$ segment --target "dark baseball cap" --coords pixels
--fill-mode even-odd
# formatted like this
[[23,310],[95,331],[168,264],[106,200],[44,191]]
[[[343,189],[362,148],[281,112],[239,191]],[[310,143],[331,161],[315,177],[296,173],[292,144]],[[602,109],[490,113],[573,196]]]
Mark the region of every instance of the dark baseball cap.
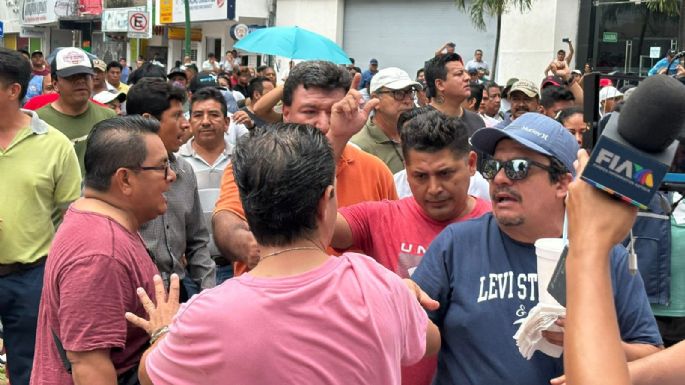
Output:
[[209,74],[204,73],[200,73],[192,79],[188,88],[193,93],[202,88],[209,87],[214,87],[218,89],[219,85],[214,77]]
[[167,76],[167,78],[170,78],[175,75],[180,75],[186,78],[187,80],[187,75],[184,70],[179,67],[175,67],[171,69]]

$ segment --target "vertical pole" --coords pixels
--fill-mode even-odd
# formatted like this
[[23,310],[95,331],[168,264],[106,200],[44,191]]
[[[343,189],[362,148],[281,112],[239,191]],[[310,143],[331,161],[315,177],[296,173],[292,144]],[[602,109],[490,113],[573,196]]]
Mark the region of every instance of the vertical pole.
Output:
[[185,14],[185,55],[191,56],[191,30],[190,13],[189,0],[184,0]]

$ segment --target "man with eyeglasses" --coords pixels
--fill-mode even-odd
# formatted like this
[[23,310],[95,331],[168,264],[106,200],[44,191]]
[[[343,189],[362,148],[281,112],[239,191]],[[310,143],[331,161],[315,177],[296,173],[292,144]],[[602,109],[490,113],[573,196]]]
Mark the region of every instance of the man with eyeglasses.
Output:
[[209,235],[201,204],[196,177],[192,167],[182,157],[174,155],[183,144],[190,125],[183,114],[183,106],[186,96],[185,90],[172,85],[163,79],[153,78],[143,78],[130,88],[127,97],[127,110],[130,115],[137,114],[160,122],[159,135],[169,155],[170,166],[177,178],[165,196],[169,206],[165,213],[141,226],[141,234],[157,265],[164,281],[168,284],[171,273],[177,273],[182,280],[181,291],[181,300],[185,301],[200,290],[215,287],[216,281],[215,262],[211,259],[208,247]]
[[[573,175],[578,146],[575,140],[561,124],[541,114],[530,113],[520,116],[506,129],[486,128],[471,136],[472,147],[488,156],[483,165],[483,176],[489,180],[493,212],[473,220],[450,225],[432,243],[412,278],[428,295],[440,303],[439,309],[429,313],[429,317],[440,327],[443,338],[435,384],[511,384],[544,385],[563,372],[563,360],[537,352],[528,361],[520,354],[513,337],[522,321],[538,302],[539,293],[534,242],[539,238],[561,237],[564,220],[566,194]],[[629,361],[658,351],[662,342],[640,277],[629,274],[625,247],[618,246],[613,249],[612,266],[615,298],[624,350]],[[563,333],[543,332],[543,337],[550,343],[563,346]],[[565,320],[559,319],[555,323],[563,328]]]
[[358,146],[363,150],[381,159],[390,169],[394,174],[405,168],[400,143],[400,136],[397,130],[397,122],[399,114],[414,107],[416,91],[422,89],[421,84],[412,80],[406,72],[395,67],[381,69],[371,80],[370,89],[371,96],[379,101],[374,110],[373,115],[369,117],[361,131],[353,136],[350,141]]
[[35,357],[31,380],[32,384],[55,385],[82,384],[115,384],[136,374],[139,361],[150,340],[145,332],[127,323],[123,315],[128,312],[144,316],[145,310],[133,292],[134,288],[154,289],[153,276],[158,272],[138,232],[142,224],[167,211],[167,204],[164,194],[174,182],[175,173],[169,170],[167,152],[157,133],[160,127],[157,121],[136,116],[107,119],[94,127],[87,141],[83,197],[75,201],[69,208],[51,246],[45,267],[44,281],[36,334]]
[[84,164],[84,156],[86,148],[86,140],[93,126],[100,121],[117,116],[113,110],[99,105],[89,100],[92,95],[94,70],[92,63],[86,52],[78,48],[68,47],[59,49],[50,66],[52,73],[53,84],[60,98],[36,111],[40,118],[66,135],[73,143],[78,157],[82,175],[85,173]]

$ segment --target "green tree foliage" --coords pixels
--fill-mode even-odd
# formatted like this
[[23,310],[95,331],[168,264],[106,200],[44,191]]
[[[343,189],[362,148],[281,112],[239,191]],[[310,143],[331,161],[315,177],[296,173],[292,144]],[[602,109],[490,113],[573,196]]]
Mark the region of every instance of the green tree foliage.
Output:
[[[502,17],[500,16],[513,8],[517,8],[522,12],[529,11],[534,0],[474,0],[470,1],[464,0],[455,0],[456,5],[460,8],[468,12],[475,27],[484,31],[486,26],[485,21],[485,16]],[[674,2],[678,0],[670,0]]]

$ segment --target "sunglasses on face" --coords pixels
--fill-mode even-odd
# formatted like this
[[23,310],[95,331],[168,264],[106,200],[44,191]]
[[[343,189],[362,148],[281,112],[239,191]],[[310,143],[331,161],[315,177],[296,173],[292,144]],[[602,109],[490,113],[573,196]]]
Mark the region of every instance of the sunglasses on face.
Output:
[[529,159],[523,158],[513,159],[506,161],[502,161],[492,158],[484,160],[482,174],[485,179],[490,180],[494,179],[501,169],[504,169],[505,175],[512,180],[521,180],[527,177],[529,171],[532,165],[545,170],[550,173],[552,173],[556,171],[551,167]]
[[390,94],[397,101],[402,101],[408,96],[412,98],[416,97],[417,90],[413,88],[408,89],[396,90],[391,90],[377,91],[377,93],[382,94]]

